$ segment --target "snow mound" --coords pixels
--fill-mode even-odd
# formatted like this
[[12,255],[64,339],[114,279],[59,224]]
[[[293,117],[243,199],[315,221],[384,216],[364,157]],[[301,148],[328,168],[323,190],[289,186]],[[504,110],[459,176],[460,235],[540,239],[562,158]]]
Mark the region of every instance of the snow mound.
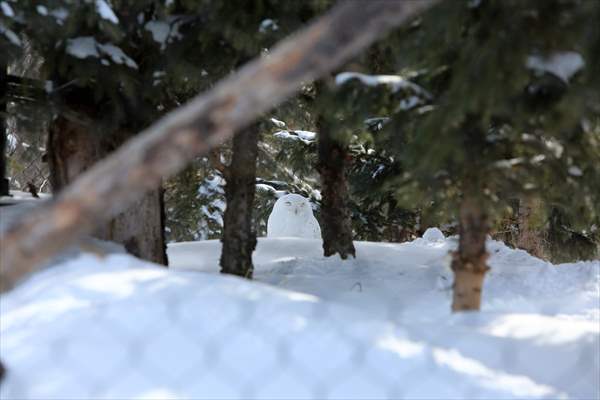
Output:
[[256,282],[217,274],[221,244],[218,240],[173,244],[168,249],[173,268],[168,270],[126,255],[91,256],[83,255],[37,274],[12,291],[0,296],[0,355],[9,373],[0,388],[0,398],[471,398],[598,398],[600,383],[600,261],[553,265],[491,240],[489,244],[491,272],[486,280],[482,313],[450,314],[450,293],[435,286],[457,241],[452,237],[433,244],[421,239],[401,244],[356,242],[357,258],[349,261],[322,257],[321,240],[292,238],[260,238],[254,257]]
[[427,229],[422,236],[422,238],[429,242],[441,242],[445,240],[445,237],[442,231],[438,228],[433,227]]

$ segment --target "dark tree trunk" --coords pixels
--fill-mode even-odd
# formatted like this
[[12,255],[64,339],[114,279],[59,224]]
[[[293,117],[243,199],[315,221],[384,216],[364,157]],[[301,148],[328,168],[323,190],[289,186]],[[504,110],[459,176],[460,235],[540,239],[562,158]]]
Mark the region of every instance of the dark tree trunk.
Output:
[[0,196],[9,196],[9,182],[6,175],[7,171],[6,144],[7,140],[6,120],[7,104],[7,69],[6,65],[0,63]]
[[480,309],[482,289],[485,275],[489,268],[486,263],[488,256],[485,245],[488,229],[488,218],[482,204],[482,200],[471,192],[467,191],[464,195],[460,205],[459,216],[459,246],[458,251],[454,252],[451,267],[454,273],[455,278],[454,282],[452,310],[457,311],[476,310]]
[[[52,123],[49,130],[47,150],[51,184],[55,194],[71,182],[78,176],[107,155],[132,135],[125,132],[118,132],[111,134],[104,132],[95,132],[88,126],[65,118],[61,116]],[[167,261],[164,232],[163,193],[161,188],[146,193],[141,199],[97,230],[93,235],[101,239],[112,241],[122,244],[128,252],[140,258],[167,266]]]
[[325,116],[319,115],[317,120],[318,142],[318,170],[320,174],[322,189],[322,204],[321,209],[322,231],[324,255],[328,257],[338,253],[342,259],[346,259],[350,255],[355,256],[355,250],[352,239],[351,215],[348,205],[349,193],[346,173],[349,156],[347,145],[333,137],[332,126]]
[[532,197],[519,198],[518,213],[518,228],[517,247],[526,251],[533,256],[544,259],[546,258],[544,248],[544,243],[541,231],[535,225],[536,214],[539,213],[542,205],[539,199]]
[[252,254],[256,246],[256,232],[253,227],[253,208],[256,180],[256,163],[258,151],[258,139],[259,131],[258,124],[254,124],[233,137],[233,152],[231,164],[226,171],[226,182],[225,193],[227,205],[224,216],[224,224],[222,241],[223,245],[220,263],[222,273],[237,275],[251,279],[253,273]]

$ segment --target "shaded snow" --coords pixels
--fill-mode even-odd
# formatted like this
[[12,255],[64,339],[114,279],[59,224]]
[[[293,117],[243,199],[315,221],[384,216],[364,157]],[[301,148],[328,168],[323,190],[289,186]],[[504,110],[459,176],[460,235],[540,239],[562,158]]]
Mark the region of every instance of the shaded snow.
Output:
[[316,133],[311,131],[298,130],[294,130],[293,133],[294,133],[301,138],[308,141],[312,141],[316,139]]
[[575,166],[570,166],[568,169],[568,173],[573,176],[577,176],[578,177],[583,175],[583,172],[579,167]]
[[98,46],[103,54],[108,56],[117,64],[124,64],[131,68],[137,69],[138,68],[137,64],[118,47],[112,44],[108,43],[106,44],[99,44]]
[[[384,85],[389,87],[394,93],[402,89],[411,89],[416,93],[422,95],[427,98],[431,97],[429,93],[420,86],[398,75],[370,75],[354,72],[343,72],[336,75],[335,81],[337,85],[342,85],[351,80],[356,79],[366,86],[373,86]],[[401,107],[407,107],[411,103],[405,101],[405,103],[401,103]]]
[[386,124],[391,120],[389,117],[371,117],[373,118],[368,118],[363,121],[363,123],[369,127],[369,128],[377,130],[381,130],[384,126]]
[[451,293],[437,284],[447,276],[448,252],[456,247],[456,238],[431,241],[426,237],[404,244],[356,242],[357,258],[343,262],[336,257],[323,258],[320,240],[289,238],[260,238],[254,257],[256,282],[217,274],[221,243],[217,240],[173,244],[169,248],[171,271],[121,254],[102,258],[86,255],[35,275],[17,289],[1,296],[0,344],[9,375],[0,389],[1,398],[141,398],[145,397],[210,398],[552,398],[597,398],[600,387],[600,261],[553,265],[494,241],[488,241],[491,269],[485,283],[482,313],[450,314]]
[[45,6],[41,5],[39,5],[35,7],[37,11],[40,15],[47,16],[48,14],[48,10]]
[[115,64],[123,64],[131,68],[137,69],[138,67],[134,60],[125,54],[121,48],[110,43],[101,44],[96,41],[94,37],[88,36],[86,37],[79,37],[67,40],[66,52],[71,55],[77,58],[84,59],[90,57],[100,57],[101,55],[109,57]]
[[12,153],[16,148],[18,145],[19,141],[17,137],[12,133],[8,132],[6,135],[6,149],[8,153]]
[[168,43],[175,39],[182,39],[182,34],[178,31],[184,20],[184,19],[178,16],[171,16],[166,20],[153,20],[146,23],[144,29],[150,32],[154,41],[160,44],[161,51],[165,49],[167,44]]
[[409,97],[401,100],[398,107],[402,110],[409,110],[421,104],[422,104],[422,100],[419,97],[415,96],[411,96]]
[[83,59],[89,57],[99,57],[96,40],[93,37],[89,36],[87,37],[80,37],[72,39],[67,39],[67,45],[66,49],[67,53],[77,58]]
[[[50,199],[51,195],[44,193],[38,193],[39,198],[35,198],[28,192],[19,191],[15,190],[10,190],[10,196],[0,196],[0,206],[10,204],[17,204],[33,202],[39,202],[45,199]],[[0,208],[0,214],[4,220],[6,218],[4,213],[10,208]],[[4,222],[5,221],[0,221],[0,227]]]
[[17,34],[15,34],[12,30],[8,29],[0,20],[0,34],[3,34],[13,45],[17,46],[21,46],[21,41]]
[[285,122],[279,120],[275,118],[270,118],[270,120],[276,127],[284,129],[286,126]]
[[50,11],[50,15],[54,17],[59,25],[62,25],[69,15],[69,13],[67,9],[60,7]]
[[116,24],[120,23],[117,17],[112,9],[106,0],[96,0],[95,3],[97,12],[102,18],[107,20],[115,24]]
[[547,56],[535,55],[531,55],[527,57],[526,64],[527,68],[542,72],[548,72],[558,77],[566,83],[568,83],[571,77],[572,77],[586,65],[583,58],[579,53],[572,51],[565,51],[563,52],[554,52]]
[[11,6],[5,1],[0,1],[0,9],[5,16],[11,18],[15,16],[14,12]]
[[280,138],[285,139],[298,140],[303,142],[307,144],[314,142],[316,138],[316,134],[315,132],[299,130],[281,130],[274,133],[273,135]]
[[149,21],[144,28],[152,34],[153,40],[161,45],[161,49],[165,49],[167,39],[169,35],[170,29],[169,24],[163,21]]
[[279,28],[277,22],[271,19],[264,19],[260,24],[258,29],[259,33],[265,33],[269,31],[277,31]]

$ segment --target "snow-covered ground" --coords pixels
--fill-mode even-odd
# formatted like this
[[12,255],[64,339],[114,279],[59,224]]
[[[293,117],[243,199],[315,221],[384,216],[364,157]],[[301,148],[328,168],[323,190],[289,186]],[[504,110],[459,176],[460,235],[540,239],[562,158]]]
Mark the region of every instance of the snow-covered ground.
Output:
[[260,238],[255,256],[255,282],[217,274],[220,242],[208,241],[172,244],[169,249],[171,271],[122,254],[99,258],[87,254],[35,275],[15,290],[0,297],[0,356],[9,371],[0,389],[0,398],[167,398],[495,398],[600,398],[600,261],[554,265],[490,240],[491,270],[486,279],[482,313],[450,314],[451,284],[447,252],[455,247],[455,240],[432,237],[402,244],[356,242],[357,258],[349,261],[322,257],[319,240],[288,238]]

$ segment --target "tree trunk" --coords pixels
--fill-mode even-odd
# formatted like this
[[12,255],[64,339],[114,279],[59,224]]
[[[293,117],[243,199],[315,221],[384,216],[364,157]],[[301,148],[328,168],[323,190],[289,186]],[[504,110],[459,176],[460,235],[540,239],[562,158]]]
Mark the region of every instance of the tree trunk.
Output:
[[411,19],[438,2],[437,0],[407,1],[373,1],[364,2],[342,2],[301,31],[273,47],[269,57],[260,57],[220,82],[211,90],[200,95],[184,106],[161,119],[78,178],[53,201],[42,206],[9,225],[0,235],[0,292],[13,287],[22,277],[39,269],[42,262],[131,205],[147,191],[159,187],[162,178],[172,176],[198,155],[205,154],[274,106],[289,97],[306,82],[313,81],[357,54],[390,29]]
[[227,205],[224,216],[224,224],[222,242],[222,252],[220,260],[221,272],[240,276],[251,279],[253,273],[252,254],[257,244],[256,233],[253,227],[253,209],[256,181],[256,163],[258,151],[258,139],[259,133],[258,124],[254,124],[233,138],[233,152],[231,164],[226,171],[226,180],[225,193]]
[[476,310],[480,309],[482,289],[485,274],[489,268],[486,264],[488,256],[485,245],[488,229],[488,218],[483,208],[481,199],[471,193],[463,193],[463,198],[460,205],[459,218],[459,246],[458,251],[454,252],[451,267],[455,276],[453,291],[452,311]]
[[318,169],[320,174],[322,187],[322,204],[321,208],[323,245],[324,255],[328,257],[338,253],[342,259],[346,259],[350,255],[355,256],[355,250],[352,239],[351,215],[348,206],[349,193],[346,173],[348,158],[347,145],[333,137],[331,124],[324,115],[319,115],[317,120],[318,142]]
[[[114,133],[96,132],[84,124],[72,121],[60,116],[50,126],[47,149],[50,177],[53,192],[57,193],[98,161],[110,153],[132,134],[121,132]],[[164,232],[163,197],[163,190],[159,189],[148,192],[131,206],[104,225],[97,229],[94,235],[100,239],[111,241],[122,244],[127,251],[137,257],[163,265],[167,265],[167,261]]]
[[7,132],[6,118],[7,106],[7,65],[0,63],[0,196],[9,196],[9,182],[6,175],[7,171],[7,160],[6,156]]
[[534,221],[537,213],[539,213],[542,205],[539,199],[533,197],[519,198],[518,217],[518,234],[516,246],[534,256],[540,258],[546,258],[543,245],[543,239],[540,231],[535,229],[535,225]]

